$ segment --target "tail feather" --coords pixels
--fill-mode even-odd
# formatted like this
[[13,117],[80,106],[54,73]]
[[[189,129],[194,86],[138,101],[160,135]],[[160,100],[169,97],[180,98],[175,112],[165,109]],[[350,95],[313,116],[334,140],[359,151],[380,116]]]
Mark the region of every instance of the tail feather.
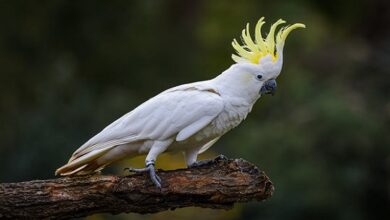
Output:
[[[102,169],[104,166],[96,164],[96,159],[97,159],[106,153],[114,147],[116,146],[114,145],[112,146],[108,146],[104,148],[96,150],[93,150],[81,156],[76,158],[72,158],[68,163],[61,167],[56,170],[55,175],[60,175],[64,176],[77,174],[82,175],[88,174],[91,173],[96,172],[97,169]],[[93,166],[91,165],[95,163],[96,165],[94,170],[93,168],[92,170]]]
[[111,147],[119,145],[124,142],[120,140],[114,140],[116,141],[111,141],[103,143],[96,144],[88,147],[81,150],[79,149],[75,152],[74,152],[72,156],[69,160],[68,163],[70,163],[78,159],[84,157],[82,156],[87,155],[90,153],[104,151],[108,148],[110,149]]
[[73,175],[85,168],[88,164],[85,164],[73,170],[69,169],[65,168],[67,169],[62,169],[60,172],[59,169],[57,169],[56,174],[57,175],[59,174],[63,176]]
[[77,170],[77,175],[85,175],[93,173],[99,173],[107,164],[108,166],[108,163],[101,165],[100,165],[96,163],[93,163],[89,164],[85,167],[84,167],[78,171]]
[[[102,169],[107,165],[115,161],[123,158],[127,156],[136,155],[138,149],[144,142],[137,141],[137,139],[132,136],[126,138],[114,140],[109,141],[95,144],[90,146],[84,145],[77,150],[76,151],[69,160],[68,163],[61,167],[56,170],[55,175],[60,175],[64,176],[71,175],[84,175],[100,171]],[[133,143],[133,147],[126,144]]]

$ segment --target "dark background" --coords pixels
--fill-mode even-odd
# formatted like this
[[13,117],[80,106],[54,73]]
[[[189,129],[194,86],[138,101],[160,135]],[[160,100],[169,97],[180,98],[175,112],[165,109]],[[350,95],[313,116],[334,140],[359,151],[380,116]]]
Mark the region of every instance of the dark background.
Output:
[[[54,170],[66,162],[73,151],[108,124],[159,92],[175,85],[212,78],[219,74],[233,63],[230,57],[233,52],[231,40],[238,38],[247,21],[254,25],[261,16],[265,16],[267,22],[264,32],[268,32],[269,24],[283,17],[288,23],[303,22],[308,28],[292,32],[286,42],[284,69],[278,79],[279,86],[276,96],[262,97],[244,123],[226,135],[203,158],[221,154],[236,158],[244,158],[256,164],[270,176],[276,187],[275,195],[269,201],[237,205],[230,211],[188,208],[151,215],[94,215],[88,219],[163,219],[167,218],[190,219],[384,219],[390,205],[390,20],[390,10],[386,0],[361,2],[352,0],[336,1],[305,0],[291,1],[270,0],[262,1],[151,1],[48,1],[0,1],[0,182],[9,182],[53,178]],[[162,156],[158,163],[159,168],[172,169],[183,166],[181,154]],[[122,174],[121,169],[128,164],[142,166],[143,157],[113,165],[104,172]]]

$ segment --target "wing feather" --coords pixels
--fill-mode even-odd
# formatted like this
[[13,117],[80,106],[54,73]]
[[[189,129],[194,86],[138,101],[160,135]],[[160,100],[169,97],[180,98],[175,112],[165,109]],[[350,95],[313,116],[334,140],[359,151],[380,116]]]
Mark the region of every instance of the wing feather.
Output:
[[88,141],[75,152],[72,157],[74,159],[94,150],[100,150],[100,149],[117,142],[121,144],[128,143],[132,141],[147,140],[165,140],[169,138],[175,138],[178,142],[186,139],[209,124],[223,109],[224,105],[221,97],[211,89],[198,83],[173,88],[162,93],[150,99],[133,110],[112,123]]
[[181,141],[185,140],[206,126],[211,122],[214,117],[212,115],[210,116],[204,116],[198,120],[197,120],[193,123],[189,125],[180,131],[176,137],[176,141]]

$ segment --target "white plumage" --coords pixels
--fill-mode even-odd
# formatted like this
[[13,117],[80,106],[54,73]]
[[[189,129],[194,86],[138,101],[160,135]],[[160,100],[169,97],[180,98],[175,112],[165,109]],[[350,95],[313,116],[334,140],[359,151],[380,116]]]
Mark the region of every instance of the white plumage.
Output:
[[85,174],[96,171],[113,162],[128,157],[149,153],[153,147],[156,153],[148,155],[150,160],[155,160],[158,154],[167,151],[182,151],[186,153],[187,164],[191,165],[196,161],[196,157],[199,153],[204,151],[217,141],[219,137],[240,123],[250,111],[256,99],[260,96],[259,91],[263,83],[256,79],[252,73],[242,73],[238,72],[241,68],[239,64],[235,64],[216,79],[178,86],[165,91],[147,101],[109,125],[74,152],[68,164],[58,169],[57,173],[64,175],[75,174]]
[[[244,59],[254,60],[253,55],[248,55],[236,45],[234,46],[240,53],[249,57],[234,58],[239,59],[238,63],[233,65],[214,79],[178,86],[167,90],[150,99],[109,125],[74,152],[68,163],[57,170],[56,174],[64,175],[93,173],[100,170],[112,162],[142,154],[146,154],[146,168],[142,171],[149,171],[153,182],[160,187],[159,178],[155,175],[154,162],[159,154],[168,151],[184,151],[188,167],[196,164],[197,155],[203,152],[213,145],[223,134],[235,127],[244,119],[251,110],[253,105],[262,94],[273,93],[276,88],[275,78],[280,74],[283,61],[282,51],[284,44],[284,39],[276,47],[277,54],[263,54],[254,64]],[[246,35],[244,39],[251,47],[256,46]]]

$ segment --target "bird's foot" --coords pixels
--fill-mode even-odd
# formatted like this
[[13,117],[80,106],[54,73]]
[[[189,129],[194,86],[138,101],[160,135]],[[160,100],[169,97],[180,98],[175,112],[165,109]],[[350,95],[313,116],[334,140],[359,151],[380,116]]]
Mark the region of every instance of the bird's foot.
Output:
[[197,161],[190,165],[188,165],[188,168],[191,168],[198,167],[211,164],[217,162],[215,161],[225,160],[229,159],[225,156],[223,155],[219,155],[213,159],[203,160],[201,160]]
[[221,154],[219,155],[212,160],[216,161],[220,161],[222,160],[225,161],[229,159],[225,156]]
[[193,168],[202,166],[207,165],[212,163],[214,161],[211,159],[207,159],[209,160],[200,160],[193,163],[189,165],[188,164],[188,168]]
[[160,189],[161,189],[161,178],[156,174],[156,170],[153,162],[148,162],[150,163],[147,163],[145,168],[124,168],[124,170],[128,170],[130,172],[138,173],[149,172],[150,177],[152,181],[155,185],[157,187]]

